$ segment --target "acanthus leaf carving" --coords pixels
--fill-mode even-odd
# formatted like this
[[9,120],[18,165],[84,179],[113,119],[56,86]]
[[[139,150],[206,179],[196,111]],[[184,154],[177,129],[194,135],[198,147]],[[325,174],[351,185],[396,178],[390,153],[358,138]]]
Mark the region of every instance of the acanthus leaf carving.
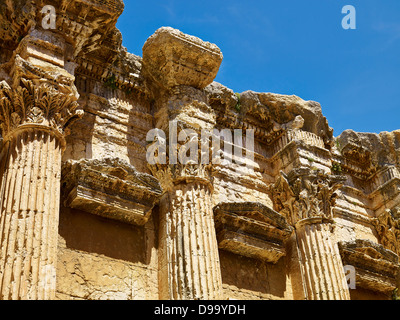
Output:
[[371,220],[372,225],[376,228],[380,242],[386,249],[390,250],[398,255],[400,254],[400,224],[399,219],[397,219],[396,210],[387,210],[379,216]]
[[185,164],[187,165],[179,164],[174,165],[164,164],[159,164],[155,165],[147,165],[153,174],[160,182],[163,187],[164,191],[172,190],[175,184],[178,184],[182,182],[186,182],[195,181],[202,182],[211,186],[212,184],[212,165],[200,164]]
[[3,137],[5,137],[18,127],[25,124],[37,124],[51,127],[60,133],[65,135],[65,131],[71,122],[81,117],[84,113],[80,110],[77,110],[78,106],[76,99],[73,95],[67,95],[58,91],[57,89],[47,84],[35,85],[32,80],[21,79],[21,86],[15,89],[12,88],[4,81],[0,83],[0,108],[1,112],[0,116],[1,132]]
[[335,176],[329,175],[322,171],[305,169],[295,169],[287,175],[282,171],[275,184],[270,187],[270,191],[274,204],[276,210],[284,214],[292,225],[294,225],[303,220],[313,218],[321,218],[327,220],[333,220],[332,208],[335,204],[337,196],[336,192],[341,186],[344,178],[340,176]]

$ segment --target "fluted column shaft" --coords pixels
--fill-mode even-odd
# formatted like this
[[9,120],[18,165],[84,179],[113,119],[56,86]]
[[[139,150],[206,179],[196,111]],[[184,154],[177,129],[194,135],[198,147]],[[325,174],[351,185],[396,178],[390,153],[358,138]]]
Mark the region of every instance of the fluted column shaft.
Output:
[[188,184],[179,184],[171,191],[165,194],[161,202],[160,233],[160,298],[164,300],[214,300],[222,298],[222,285],[218,249],[213,216],[210,187],[205,184],[192,182]]
[[333,226],[329,223],[316,223],[309,221],[302,221],[296,229],[296,233],[301,260],[301,266],[304,282],[306,297],[309,300],[349,300],[350,297],[342,262],[337,244],[332,239],[332,231]]
[[38,126],[25,130],[17,130],[7,143],[7,150],[4,161],[4,172],[1,173],[0,205],[0,299],[11,300],[26,300],[37,299],[42,300],[53,299],[55,295],[55,279],[59,209],[62,138],[52,130]]
[[338,246],[334,236],[334,221],[332,209],[335,205],[337,196],[336,191],[340,189],[345,178],[337,175],[330,175],[321,170],[311,170],[307,168],[293,169],[289,174],[281,173],[276,182],[270,189],[276,209],[284,214],[295,228],[296,232],[296,245],[300,261],[301,279],[303,285],[305,298],[309,300],[349,300],[350,296],[343,265]]

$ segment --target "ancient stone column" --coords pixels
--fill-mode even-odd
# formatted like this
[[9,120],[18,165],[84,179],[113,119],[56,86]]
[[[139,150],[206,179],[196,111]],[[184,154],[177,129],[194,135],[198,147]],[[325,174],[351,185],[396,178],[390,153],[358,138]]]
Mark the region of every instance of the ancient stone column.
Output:
[[[179,89],[166,101],[160,100],[162,104],[169,108],[162,107],[155,120],[168,112],[170,116],[175,116],[168,126],[162,126],[168,137],[169,145],[164,146],[169,149],[167,157],[159,156],[163,149],[159,149],[157,163],[148,166],[161,183],[164,194],[160,202],[160,233],[159,237],[160,249],[159,267],[160,277],[160,299],[189,300],[209,300],[222,298],[222,284],[217,240],[214,224],[212,197],[213,192],[212,179],[212,156],[211,139],[202,142],[200,128],[211,129],[210,122],[202,122],[197,119],[193,120],[186,112],[200,113],[202,108],[208,108],[204,100],[204,94],[193,88],[184,87]],[[156,143],[167,142],[160,136]],[[206,161],[201,157],[207,153]],[[196,121],[199,129],[194,130]]]
[[334,227],[332,211],[335,201],[335,191],[340,187],[341,177],[327,175],[323,172],[306,169],[295,169],[286,176],[283,172],[277,182],[271,189],[276,208],[282,213],[286,215],[290,223],[295,227],[297,247],[299,254],[301,272],[305,298],[309,300],[349,300],[350,296],[343,265],[338,246],[334,238]]
[[296,232],[299,250],[301,254],[301,262],[302,272],[304,276],[304,283],[307,299],[312,300],[349,300],[350,297],[342,262],[337,244],[332,241],[332,237],[333,227],[331,223],[320,220],[312,220],[304,221],[297,225]]
[[168,190],[164,195],[160,203],[160,256],[159,260],[160,276],[160,298],[178,300],[214,300],[222,298],[222,284],[216,235],[212,207],[212,189],[208,169],[203,166],[189,166],[182,167],[180,172],[173,173],[166,167],[157,173],[169,178],[171,183],[170,188],[164,185]]
[[[159,237],[160,249],[159,266],[160,298],[177,300],[222,299],[222,284],[217,240],[213,217],[212,194],[213,193],[210,162],[202,162],[196,153],[209,153],[210,146],[204,148],[200,138],[202,131],[212,132],[216,122],[216,116],[209,104],[207,96],[203,89],[214,80],[222,61],[222,54],[217,46],[184,34],[172,28],[162,28],[149,38],[143,48],[143,74],[147,79],[154,98],[155,126],[166,135],[159,137],[159,141],[168,142],[158,154],[158,161],[149,165],[150,169],[160,182],[164,192],[160,205],[160,232]],[[169,148],[164,157],[159,155],[165,148]],[[186,153],[193,147],[195,149],[188,158]]]
[[[213,191],[212,178],[212,139],[201,140],[202,131],[209,130],[214,126],[212,114],[200,119],[192,118],[192,113],[199,114],[205,109],[209,108],[206,103],[204,93],[197,89],[183,86],[175,89],[173,94],[166,99],[158,100],[161,106],[155,120],[168,124],[160,126],[167,137],[169,144],[159,149],[157,162],[153,164],[150,157],[149,168],[160,182],[164,193],[160,203],[160,228],[159,241],[160,245],[159,272],[160,298],[164,300],[216,300],[222,298],[222,284],[217,240],[214,222],[212,198]],[[166,141],[163,136],[157,139],[156,144],[164,144]],[[168,151],[163,158],[161,154],[167,147]],[[169,114],[169,122],[165,122],[165,114]],[[208,156],[203,160],[202,155]]]
[[0,83],[0,122],[3,141],[0,178],[0,299],[9,300],[53,299],[55,295],[55,278],[58,229],[61,159],[62,152],[65,146],[64,135],[65,128],[77,114],[75,110],[77,106],[75,97],[63,94],[49,85],[45,84],[36,85],[33,81],[22,79],[19,87],[12,88],[4,81]]

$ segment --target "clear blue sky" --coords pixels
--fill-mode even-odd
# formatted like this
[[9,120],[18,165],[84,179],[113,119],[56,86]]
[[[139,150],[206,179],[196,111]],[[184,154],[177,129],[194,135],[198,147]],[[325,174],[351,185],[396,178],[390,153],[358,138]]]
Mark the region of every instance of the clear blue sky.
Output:
[[[118,28],[122,31],[125,46],[129,52],[142,56],[142,48],[147,38],[162,26],[169,26],[218,45],[224,54],[224,60],[216,80],[236,92],[242,92],[248,90],[296,95],[306,100],[313,100],[321,103],[323,111],[336,135],[347,129],[363,132],[380,132],[400,129],[400,0],[241,0],[207,0],[195,1],[169,0],[157,1],[153,0],[141,1],[125,0],[125,11],[118,21]],[[357,30],[344,30],[342,26],[342,8],[346,5],[353,5],[357,11]]]

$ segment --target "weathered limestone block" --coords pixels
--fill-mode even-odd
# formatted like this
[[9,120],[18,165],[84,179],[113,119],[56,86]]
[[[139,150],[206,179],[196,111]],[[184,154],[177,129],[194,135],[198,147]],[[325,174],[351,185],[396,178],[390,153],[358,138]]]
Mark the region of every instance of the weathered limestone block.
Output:
[[201,136],[201,130],[206,130],[211,131],[216,121],[216,118],[213,109],[209,106],[206,94],[201,90],[185,85],[181,85],[170,90],[168,94],[159,98],[156,103],[157,111],[155,114],[156,123],[156,127],[165,131],[166,133],[174,129],[169,127],[169,122],[176,121],[180,128],[177,129],[195,129]]
[[[359,148],[363,148],[371,160],[373,166],[378,167],[383,167],[389,164],[396,165],[400,165],[400,153],[399,149],[400,141],[400,131],[388,132],[383,132],[379,134],[373,133],[358,133],[351,130],[346,130],[336,139],[341,152],[348,144],[359,146]],[[359,151],[358,154],[362,154]]]
[[223,281],[224,299],[231,300],[289,300],[293,299],[291,280],[291,274],[287,272],[287,257],[280,259],[277,264],[267,263],[263,260],[246,257],[241,255],[237,255],[231,252],[224,250],[220,250],[221,270]]
[[220,49],[215,45],[201,40],[195,37],[184,34],[178,30],[170,28],[161,28],[154,33],[146,42],[143,48],[143,63],[145,71],[158,86],[162,88],[169,89],[176,86],[185,85],[200,89],[202,89],[211,83],[216,76],[223,59]]
[[217,82],[212,82],[211,84],[207,86],[204,90],[207,94],[209,98],[210,104],[212,105],[215,103],[219,104],[226,107],[229,110],[234,110],[235,106],[238,104],[239,100],[238,95],[235,94],[234,91],[228,88]]
[[67,41],[72,44],[71,50],[72,55],[70,63],[76,63],[75,59],[79,56],[100,49],[102,44],[107,41],[108,36],[115,34],[115,25],[119,16],[123,13],[124,5],[122,0],[91,0],[87,1],[75,0],[57,6],[56,11],[57,15],[55,32],[63,34]]

